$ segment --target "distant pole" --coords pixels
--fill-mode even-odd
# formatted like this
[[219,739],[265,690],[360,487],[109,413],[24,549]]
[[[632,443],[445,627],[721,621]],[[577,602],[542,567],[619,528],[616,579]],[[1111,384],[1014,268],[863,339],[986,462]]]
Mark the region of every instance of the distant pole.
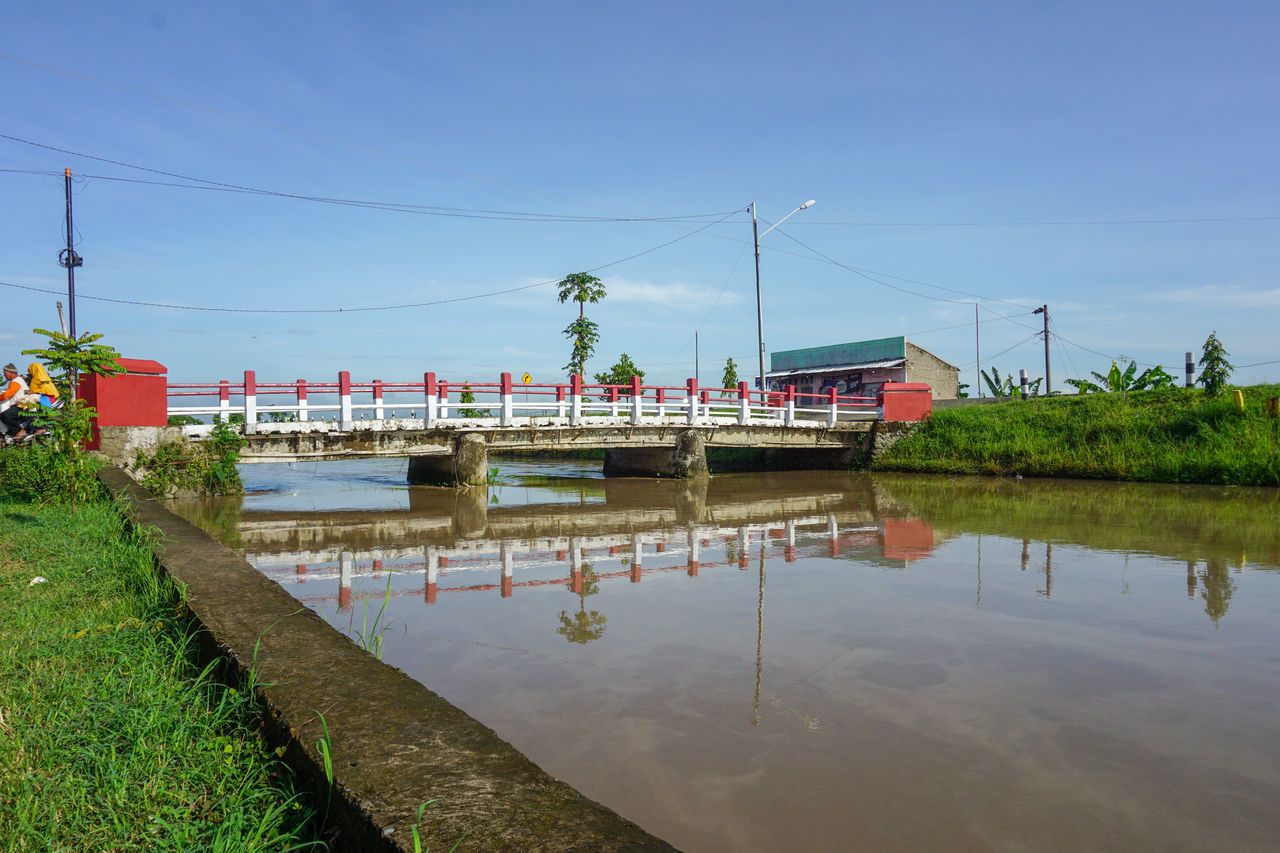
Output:
[[74,269],[82,264],[82,260],[75,251],[73,247],[73,239],[74,235],[72,201],[71,170],[67,167],[64,171],[66,210],[66,249],[59,254],[59,264],[67,269],[69,302],[68,310],[69,318],[69,333],[72,338],[76,337],[75,291],[74,278]]
[[1049,333],[1049,314],[1046,304],[1032,312],[1043,314],[1044,328],[1043,334],[1044,340],[1045,362],[1045,392],[1047,396],[1051,391]]
[[699,346],[699,332],[695,329],[695,380],[699,382],[700,386],[700,369]]
[[982,386],[980,356],[980,344],[979,321],[978,313],[979,307],[976,301],[974,305],[975,313],[975,355],[977,376],[976,379],[976,385],[979,397],[984,397]]
[[764,381],[765,376],[764,367],[764,349],[762,325],[762,306],[760,276],[760,255],[758,225],[755,201],[751,205],[755,262],[755,270],[757,305],[757,327],[758,331],[757,346],[759,369],[759,388],[762,393],[767,390]]
[[1194,387],[1195,361],[1193,352],[1187,351],[1185,354],[1185,387],[1190,388]]

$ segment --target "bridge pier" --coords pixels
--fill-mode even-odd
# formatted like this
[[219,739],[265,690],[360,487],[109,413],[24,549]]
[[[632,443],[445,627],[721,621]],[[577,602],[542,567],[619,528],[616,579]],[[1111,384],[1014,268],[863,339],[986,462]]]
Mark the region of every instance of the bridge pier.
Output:
[[407,472],[408,483],[417,485],[470,486],[488,485],[487,445],[483,436],[469,432],[458,437],[452,454],[410,456]]
[[683,430],[678,436],[674,447],[661,447],[621,448],[606,449],[603,469],[604,477],[655,477],[679,479],[709,478],[704,439],[698,430]]

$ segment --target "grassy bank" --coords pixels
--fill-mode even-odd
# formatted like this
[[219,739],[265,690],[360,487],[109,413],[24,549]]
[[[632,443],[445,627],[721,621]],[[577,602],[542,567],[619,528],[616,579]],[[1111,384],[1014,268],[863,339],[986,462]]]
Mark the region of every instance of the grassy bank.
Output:
[[873,463],[873,469],[916,472],[1048,476],[1164,482],[1280,486],[1280,420],[1267,416],[1266,400],[1280,395],[1280,385],[1244,387],[1245,411],[1237,411],[1230,395],[1210,399],[1202,391],[1182,389],[1121,395],[1117,393],[1043,398],[937,411],[919,430],[895,444]]
[[257,713],[250,696],[219,684],[192,667],[189,639],[177,617],[175,592],[157,576],[149,549],[128,531],[112,505],[101,501],[70,508],[0,500],[0,633],[0,789],[0,850],[187,850],[236,851],[310,849],[308,815],[290,788],[286,769],[261,744],[252,726]]

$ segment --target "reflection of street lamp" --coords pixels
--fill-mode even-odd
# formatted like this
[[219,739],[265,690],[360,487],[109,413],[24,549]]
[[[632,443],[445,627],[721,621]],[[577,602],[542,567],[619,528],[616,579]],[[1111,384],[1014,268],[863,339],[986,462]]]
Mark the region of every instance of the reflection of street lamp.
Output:
[[809,200],[804,203],[781,219],[762,234],[758,233],[758,226],[755,201],[751,203],[755,257],[757,308],[759,374],[759,385],[762,392],[766,390],[764,383],[765,372],[764,367],[764,348],[762,326],[762,310],[760,276],[760,238],[779,226],[794,214],[815,204],[815,200]]

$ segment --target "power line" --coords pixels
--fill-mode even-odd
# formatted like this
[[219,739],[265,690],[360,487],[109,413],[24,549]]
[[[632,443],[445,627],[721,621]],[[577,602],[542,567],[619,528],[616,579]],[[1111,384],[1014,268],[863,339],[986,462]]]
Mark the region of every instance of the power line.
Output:
[[[566,222],[666,222],[722,216],[727,217],[724,212],[663,217],[605,217],[571,216],[518,211],[458,208],[397,202],[385,202],[337,198],[272,190],[196,177],[61,148],[6,134],[0,134],[0,138],[55,152],[196,183],[185,184],[103,175],[83,174],[82,178],[156,186],[269,196],[337,205],[361,207],[437,216],[525,221]],[[55,173],[32,170],[5,170],[0,171],[42,175]]]
[[1245,217],[1152,218],[1140,219],[1051,220],[935,221],[816,221],[807,219],[796,224],[804,226],[894,227],[1002,227],[1041,226],[1089,226],[1216,223],[1278,221],[1280,216],[1251,216]]
[[[478,294],[396,305],[335,308],[262,309],[195,306],[91,296],[80,294],[78,298],[111,303],[179,310],[247,314],[321,314],[370,312],[420,308],[483,299],[555,284],[560,280],[548,280],[542,282]],[[591,273],[615,266],[662,249],[720,223],[729,216],[740,211],[732,211],[722,219],[643,251],[583,271]],[[0,286],[36,292],[58,294],[62,292],[8,282],[0,281]]]
[[1000,302],[1021,307],[1018,303],[961,290],[879,273],[872,275],[868,271],[842,263],[807,245],[782,229],[775,229],[780,233],[823,260],[873,282],[897,291],[934,301],[955,304],[969,304],[969,300],[945,299],[894,285],[877,278],[876,275],[883,275],[888,278],[893,278],[936,289],[967,296],[973,299]]

